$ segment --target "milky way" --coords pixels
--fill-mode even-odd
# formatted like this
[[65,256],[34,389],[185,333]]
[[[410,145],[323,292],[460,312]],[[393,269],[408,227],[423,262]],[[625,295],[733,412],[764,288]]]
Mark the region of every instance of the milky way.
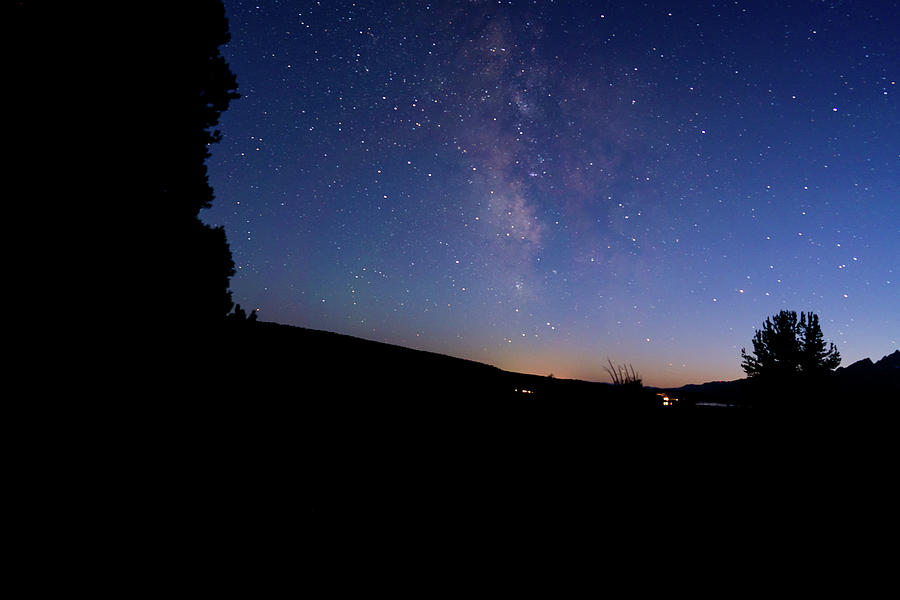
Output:
[[861,357],[879,358],[897,348],[900,330],[897,258],[900,247],[900,111],[897,103],[899,7],[894,3],[832,2],[663,3],[517,2],[227,2],[232,42],[223,49],[243,94],[222,117],[223,141],[213,148],[209,165],[216,201],[203,220],[225,226],[239,271],[232,281],[236,301],[268,320],[333,331],[487,362],[511,370],[606,381],[605,360],[632,364],[652,386],[740,378],[740,352],[766,317],[783,309],[818,312],[826,338],[837,343],[846,364]]

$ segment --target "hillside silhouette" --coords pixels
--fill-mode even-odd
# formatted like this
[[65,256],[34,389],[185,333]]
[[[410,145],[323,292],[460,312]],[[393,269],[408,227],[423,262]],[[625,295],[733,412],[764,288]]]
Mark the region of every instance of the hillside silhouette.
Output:
[[900,350],[875,362],[865,359],[798,388],[770,390],[749,379],[691,385],[675,388],[659,388],[565,379],[512,372],[478,362],[335,333],[263,321],[228,319],[209,357],[224,386],[225,397],[284,398],[288,392],[291,400],[311,410],[357,410],[366,404],[378,406],[378,411],[407,410],[467,410],[478,412],[528,406],[545,406],[550,402],[563,402],[573,409],[606,412],[728,407],[784,410],[816,408],[840,409],[873,408],[892,399],[900,388]]
[[226,385],[226,394],[281,395],[279,390],[294,388],[295,400],[320,404],[350,402],[356,405],[362,402],[400,401],[406,407],[412,402],[425,405],[431,402],[451,401],[461,406],[470,406],[515,401],[518,405],[556,398],[591,403],[600,410],[647,409],[659,404],[656,394],[648,389],[511,372],[478,362],[334,333],[268,322],[230,319],[225,322],[220,340],[214,345],[217,350],[210,358]]

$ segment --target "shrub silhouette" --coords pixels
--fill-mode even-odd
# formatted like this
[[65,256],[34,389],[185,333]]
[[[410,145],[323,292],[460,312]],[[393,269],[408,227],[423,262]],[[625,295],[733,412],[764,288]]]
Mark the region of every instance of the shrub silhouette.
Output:
[[610,376],[614,385],[623,386],[642,387],[642,380],[631,365],[627,365],[615,366],[609,358],[608,360],[609,366],[604,368]]
[[239,303],[234,305],[234,311],[226,316],[226,319],[232,322],[246,322],[251,323],[257,321],[257,311],[255,308],[248,316],[246,312]]
[[767,318],[761,329],[757,330],[752,340],[753,352],[748,354],[743,347],[741,351],[742,360],[741,367],[750,378],[785,380],[794,378],[799,375],[814,376],[830,372],[840,364],[840,355],[833,343],[826,348],[818,317],[815,313],[801,313],[799,320],[795,311],[782,310],[776,315]]

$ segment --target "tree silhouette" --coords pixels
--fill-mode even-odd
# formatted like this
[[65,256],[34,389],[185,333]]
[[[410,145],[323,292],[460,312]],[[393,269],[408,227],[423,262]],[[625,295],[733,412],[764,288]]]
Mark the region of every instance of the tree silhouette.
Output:
[[238,98],[236,76],[230,69],[219,48],[231,40],[222,0],[198,0],[183,6],[165,3],[141,13],[140,26],[132,32],[136,39],[132,43],[141,49],[130,68],[140,70],[148,90],[134,101],[141,109],[135,135],[133,171],[138,197],[145,208],[141,218],[150,224],[157,246],[153,275],[158,293],[171,298],[175,312],[173,327],[207,327],[220,323],[233,306],[229,286],[235,267],[223,227],[210,227],[200,220],[200,211],[211,206],[215,195],[208,179],[207,160],[210,156],[210,147],[222,138],[217,128],[221,114]]
[[799,321],[796,312],[783,310],[776,315],[767,318],[761,329],[756,331],[752,340],[753,352],[749,355],[743,347],[741,351],[743,369],[749,377],[784,380],[800,374],[810,376],[828,372],[840,365],[840,356],[833,343],[826,349],[818,317],[815,313],[801,313]]
[[819,323],[818,316],[814,313],[805,314],[801,313],[801,318],[799,326],[801,336],[800,343],[800,371],[811,375],[831,371],[839,366],[841,361],[840,355],[833,342],[827,348]]

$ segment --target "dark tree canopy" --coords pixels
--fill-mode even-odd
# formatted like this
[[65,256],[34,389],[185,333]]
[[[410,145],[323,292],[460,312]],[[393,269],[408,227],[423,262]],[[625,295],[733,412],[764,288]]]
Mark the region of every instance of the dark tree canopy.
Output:
[[210,157],[210,146],[220,140],[222,134],[216,129],[221,114],[238,98],[236,77],[221,54],[221,47],[231,41],[222,0],[199,0],[187,4],[166,2],[148,6],[140,15],[132,34],[137,38],[131,42],[140,48],[135,64],[124,63],[128,68],[139,69],[147,83],[143,97],[135,99],[142,113],[136,116],[134,179],[138,184],[138,195],[152,229],[148,245],[159,247],[154,265],[153,286],[171,305],[179,324],[205,326],[221,321],[233,306],[229,286],[235,267],[223,227],[211,227],[200,220],[200,211],[211,206],[215,194],[209,183],[206,160]]
[[154,161],[159,167],[153,192],[166,198],[165,208],[180,216],[197,216],[201,209],[210,207],[214,194],[208,183],[206,160],[210,157],[209,146],[220,140],[222,134],[216,129],[221,113],[227,109],[231,101],[238,98],[236,77],[221,54],[220,48],[231,40],[222,2],[206,0],[192,3],[188,12],[166,15],[178,22],[168,36],[164,36],[154,48],[158,52],[157,99],[156,113],[150,117],[155,129],[151,134],[161,147]]
[[827,347],[819,324],[818,316],[814,313],[809,313],[804,316],[801,312],[800,329],[801,327],[800,371],[809,374],[814,374],[832,371],[840,365],[841,359],[834,343],[830,343]]
[[799,375],[812,376],[830,372],[840,364],[840,355],[833,343],[826,347],[818,317],[815,313],[801,313],[798,321],[797,312],[784,310],[771,317],[767,317],[761,329],[757,330],[752,340],[753,352],[749,354],[742,348],[742,368],[750,378],[786,379]]

